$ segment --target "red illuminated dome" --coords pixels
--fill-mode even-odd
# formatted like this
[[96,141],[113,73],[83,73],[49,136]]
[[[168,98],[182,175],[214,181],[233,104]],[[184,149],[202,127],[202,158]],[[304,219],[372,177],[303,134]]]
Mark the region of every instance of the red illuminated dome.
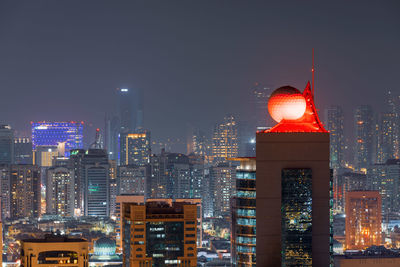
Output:
[[272,118],[279,123],[283,120],[288,120],[288,121],[300,119],[304,114],[306,110],[306,100],[302,93],[297,89],[293,87],[289,86],[285,86],[277,89],[272,93],[269,99],[268,104],[268,110]]

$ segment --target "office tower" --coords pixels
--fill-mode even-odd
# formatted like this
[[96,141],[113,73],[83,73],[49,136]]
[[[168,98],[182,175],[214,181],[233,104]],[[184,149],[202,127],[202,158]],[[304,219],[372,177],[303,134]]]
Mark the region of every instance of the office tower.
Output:
[[223,122],[216,124],[214,128],[212,143],[212,155],[215,162],[226,161],[227,158],[233,158],[238,156],[238,141],[237,124],[235,119],[233,115],[228,115],[224,117]]
[[233,266],[256,266],[256,162],[255,158],[239,158],[240,164],[236,172],[236,191],[232,201],[232,212],[231,245],[231,260]]
[[146,130],[138,130],[138,131],[126,133],[121,133],[120,138],[120,165],[134,165],[143,166],[149,163],[149,160],[151,152],[151,147],[150,132]]
[[64,217],[70,217],[74,216],[75,205],[74,204],[74,197],[75,193],[74,188],[74,171],[66,167],[60,166],[54,166],[47,169],[46,174],[47,178],[46,189],[46,213],[49,214],[56,215]]
[[330,134],[330,164],[331,168],[338,168],[344,166],[344,123],[344,117],[342,108],[339,106],[331,106],[325,110],[325,117],[326,127]]
[[204,132],[199,129],[195,129],[193,132],[191,140],[192,153],[196,155],[204,157],[204,158],[206,162],[210,162],[211,160],[211,145],[209,139]]
[[123,203],[122,229],[123,237],[123,266],[137,267],[142,266],[188,266],[193,267],[197,266],[197,249],[196,245],[197,231],[197,205],[186,202],[182,202],[152,201],[153,202],[139,203]]
[[105,146],[110,160],[114,160],[118,161],[119,147],[119,131],[120,133],[119,118],[116,116],[107,116],[105,120]]
[[393,159],[381,164],[375,164],[371,166],[367,171],[367,177],[368,189],[372,190],[376,190],[380,193],[382,200],[382,214],[385,220],[387,221],[391,219],[398,219],[398,212],[400,208],[400,160]]
[[13,146],[14,140],[14,135],[13,131],[9,125],[0,125],[0,164],[12,164],[14,161],[14,144]]
[[330,194],[331,172],[329,166],[329,134],[323,127],[318,117],[314,102],[313,94],[309,82],[303,93],[293,87],[285,86],[277,89],[272,93],[268,103],[268,109],[272,117],[278,124],[268,130],[257,133],[256,141],[257,187],[256,191],[257,233],[257,266],[329,266],[331,262],[330,255],[331,251],[330,232]]
[[346,202],[346,250],[363,250],[374,245],[379,247],[382,243],[382,235],[381,225],[382,221],[381,216],[381,198],[378,191],[352,191],[347,193]]
[[272,127],[274,123],[267,111],[267,106],[268,100],[272,92],[272,90],[270,87],[259,84],[257,81],[251,89],[252,93],[252,101],[251,106],[253,110],[252,115],[253,125],[252,130],[254,133],[257,127]]
[[205,180],[204,182],[205,172],[205,166],[204,157],[197,155],[193,154],[189,154],[191,155],[188,155],[190,175],[190,187],[189,198],[197,198],[202,199],[202,203],[203,203]]
[[14,139],[14,160],[15,164],[32,164],[32,143],[29,137],[17,137],[15,138]]
[[21,265],[27,267],[37,267],[45,265],[49,267],[64,267],[70,266],[83,267],[88,266],[88,243],[85,239],[69,238],[65,236],[53,235],[47,235],[41,239],[25,239],[21,241]]
[[371,107],[367,105],[362,105],[357,107],[354,114],[355,128],[355,153],[354,166],[356,170],[364,170],[369,167],[372,162],[373,158],[373,131],[374,127],[373,116],[373,112]]
[[389,112],[384,112],[386,113],[381,113],[378,126],[378,136],[377,163],[385,163],[389,159],[396,159],[397,150],[396,129],[397,125],[396,123],[397,117],[395,113]]
[[86,151],[82,149],[75,149],[70,151],[70,157],[68,165],[69,169],[73,170],[74,176],[73,180],[74,184],[74,216],[80,216],[84,214],[84,200],[85,184],[84,177],[85,177],[83,161]]
[[38,145],[33,153],[34,157],[33,158],[33,164],[43,167],[51,167],[53,163],[53,159],[59,156],[58,146],[46,146]]
[[109,169],[110,167],[106,151],[102,149],[89,149],[85,154],[82,161],[83,171],[83,186],[84,190],[83,194],[84,212],[84,216],[97,216],[108,217],[110,214],[110,189]]
[[9,194],[10,202],[10,216],[12,219],[25,218],[23,217],[37,218],[40,214],[41,195],[40,176],[40,167],[36,165],[12,165],[10,169],[10,196]]
[[37,146],[56,146],[60,143],[65,142],[66,156],[69,156],[69,151],[73,149],[79,149],[83,148],[83,122],[46,122],[32,122],[32,149],[36,150]]
[[146,183],[150,174],[149,166],[118,166],[117,171],[119,172],[117,173],[118,181],[119,195],[145,195],[146,189]]
[[231,214],[230,211],[231,203],[231,199],[234,195],[235,191],[236,178],[236,166],[231,162],[222,162],[210,168],[210,174],[212,183],[213,197],[213,212],[214,217],[222,217],[229,218]]
[[395,115],[394,124],[394,148],[395,146],[394,158],[399,159],[400,157],[400,96],[399,94],[397,95],[390,91],[388,91],[387,97],[387,101],[389,112]]
[[116,197],[119,193],[118,186],[118,180],[117,175],[118,169],[117,162],[113,160],[109,160],[109,188],[110,202],[109,207],[110,205],[110,216],[115,216],[116,208]]
[[10,196],[11,192],[10,185],[10,165],[6,164],[7,165],[0,165],[0,176],[1,182],[0,180],[1,200],[1,207],[0,205],[1,211],[1,218],[6,219],[10,218]]
[[365,190],[369,188],[369,186],[366,174],[357,172],[343,172],[345,173],[340,173],[336,175],[338,179],[336,185],[334,182],[333,187],[334,191],[333,192],[334,210],[341,213],[345,211],[345,203],[347,192],[352,191],[360,191]]
[[129,131],[134,131],[138,128],[143,127],[143,94],[142,90],[138,89],[123,89],[117,88],[118,96],[119,117],[120,121],[120,133],[131,132]]

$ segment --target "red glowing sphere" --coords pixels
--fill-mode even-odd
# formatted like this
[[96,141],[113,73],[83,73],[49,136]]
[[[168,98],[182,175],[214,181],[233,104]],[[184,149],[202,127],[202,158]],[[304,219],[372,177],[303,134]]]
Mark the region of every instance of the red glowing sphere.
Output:
[[269,99],[268,104],[268,110],[272,118],[279,123],[282,120],[295,120],[301,118],[304,114],[306,110],[306,101],[302,93],[297,89],[290,86],[285,86],[277,89],[272,93]]

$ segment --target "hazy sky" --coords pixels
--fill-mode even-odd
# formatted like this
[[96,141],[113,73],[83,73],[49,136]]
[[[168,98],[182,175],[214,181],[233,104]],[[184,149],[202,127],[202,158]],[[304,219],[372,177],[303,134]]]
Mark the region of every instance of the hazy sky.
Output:
[[267,1],[64,1],[31,1],[0,0],[0,121],[11,125],[18,130],[29,131],[29,121],[46,120],[82,120],[101,128],[104,124],[104,113],[112,111],[115,102],[112,92],[117,87],[138,87],[144,90],[145,126],[151,130],[154,137],[183,137],[188,124],[209,127],[229,112],[244,117],[248,116],[250,87],[257,81],[276,87],[289,84],[302,90],[311,76],[311,48],[315,47],[317,107],[322,110],[328,104],[342,104],[346,110],[347,120],[351,122],[352,110],[356,104],[371,104],[378,109],[384,109],[384,93],[389,89],[400,94],[400,1],[394,1],[278,1],[272,4]]

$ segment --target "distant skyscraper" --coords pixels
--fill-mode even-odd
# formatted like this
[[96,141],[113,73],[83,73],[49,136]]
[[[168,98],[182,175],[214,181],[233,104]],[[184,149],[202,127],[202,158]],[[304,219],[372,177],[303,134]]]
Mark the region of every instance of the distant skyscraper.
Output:
[[373,112],[371,107],[367,105],[363,105],[356,108],[354,116],[355,128],[355,158],[354,162],[356,170],[364,170],[370,166],[372,162],[373,158],[373,143],[374,138],[373,133],[374,125],[373,116]]
[[234,195],[235,191],[236,179],[236,165],[231,162],[222,162],[210,168],[210,178],[212,182],[213,198],[213,206],[214,217],[222,217],[229,218],[231,214],[231,199]]
[[56,215],[68,217],[74,216],[74,175],[73,170],[66,167],[56,166],[54,167],[50,167],[47,171],[46,196],[46,213]]
[[119,147],[119,132],[120,134],[119,118],[116,116],[109,116],[111,117],[106,117],[105,122],[105,146],[110,160],[114,160],[118,161]]
[[70,156],[68,168],[73,170],[74,178],[73,177],[74,187],[74,216],[80,216],[84,214],[84,204],[85,182],[85,171],[83,163],[83,159],[86,151],[82,149],[75,149],[70,152]]
[[344,122],[343,109],[339,106],[331,106],[325,110],[325,117],[326,127],[330,134],[330,164],[331,168],[338,168],[344,165]]
[[394,137],[395,157],[393,158],[399,159],[400,157],[400,96],[398,93],[397,95],[390,91],[389,90],[387,97],[387,102],[389,110],[388,109],[389,112],[394,114],[395,115],[394,124],[394,133],[395,139]]
[[124,88],[124,89],[117,88],[118,94],[119,120],[120,118],[120,133],[131,132],[135,131],[138,128],[143,127],[143,94],[142,90],[138,89],[128,89]]
[[146,166],[137,166],[131,165],[133,166],[118,166],[118,171],[117,175],[118,179],[119,195],[145,195],[146,183],[148,179],[147,176],[149,176],[149,168]]
[[123,203],[122,209],[123,213],[122,218],[123,248],[123,266],[178,266],[197,267],[197,248],[196,244],[197,236],[197,205],[189,202],[169,202],[165,201],[153,201],[144,203]]
[[224,161],[228,158],[234,158],[238,156],[238,134],[237,123],[233,115],[227,115],[221,123],[215,125],[213,134],[212,147],[212,155],[215,162]]
[[400,160],[389,160],[385,163],[381,164],[377,164],[371,165],[367,172],[367,177],[368,189],[372,190],[376,190],[380,193],[382,200],[382,213],[384,217],[385,221],[393,219],[398,219],[398,212],[400,209]]
[[110,193],[109,164],[108,157],[104,149],[89,149],[85,154],[82,162],[83,168],[84,208],[84,216],[99,216],[106,217],[110,215]]
[[151,152],[151,145],[150,132],[146,130],[142,130],[133,132],[125,133],[121,133],[120,138],[120,165],[132,165],[143,166],[149,163],[149,160]]
[[309,82],[303,93],[290,86],[281,87],[273,92],[268,102],[268,109],[272,117],[279,123],[270,129],[263,132],[258,132],[256,141],[257,183],[256,190],[257,266],[331,266],[331,246],[330,211],[331,173],[329,165],[329,134],[323,127],[319,119],[314,104],[312,91]]
[[13,131],[9,125],[0,125],[0,164],[12,164],[14,161],[14,135]]
[[395,113],[389,112],[384,112],[386,113],[381,113],[379,121],[378,130],[378,142],[377,161],[380,163],[385,163],[389,159],[395,159],[397,155],[397,150],[398,142],[396,134],[397,121],[397,117]]
[[65,142],[66,155],[69,156],[69,151],[73,149],[79,149],[83,148],[83,122],[32,122],[32,149],[35,150],[37,146],[57,146],[60,142]]
[[196,155],[204,157],[204,159],[208,162],[211,155],[211,145],[209,140],[204,132],[199,129],[195,129],[193,132],[192,138],[191,142],[192,142],[193,153]]
[[267,103],[270,96],[273,90],[269,87],[261,85],[260,83],[256,82],[251,90],[252,90],[252,99],[253,115],[252,113],[253,120],[253,124],[254,129],[252,129],[253,133],[259,127],[271,127],[275,124],[272,119],[268,113]]
[[33,218],[37,218],[40,214],[41,195],[40,176],[40,167],[36,165],[12,165],[10,172],[10,217],[13,219],[28,217]]
[[382,243],[381,216],[381,198],[378,191],[352,191],[347,193],[346,202],[346,250],[363,250],[374,245],[379,247]]
[[115,216],[116,214],[116,198],[118,194],[119,196],[118,183],[118,176],[117,178],[118,167],[117,162],[113,160],[109,160],[109,190],[110,200],[109,204],[110,210],[110,216]]
[[232,228],[231,233],[232,237],[231,244],[231,252],[232,266],[244,266],[249,267],[256,266],[256,160],[253,158],[238,158],[241,164],[236,173],[236,191],[232,201]]
[[29,137],[20,137],[18,138],[14,138],[14,152],[15,164],[32,164],[32,155],[33,157],[32,150],[32,143]]
[[6,219],[10,218],[10,202],[11,198],[10,197],[11,193],[11,189],[10,187],[11,185],[10,180],[11,182],[10,172],[11,170],[10,165],[6,164],[8,165],[0,165],[0,176],[1,182],[0,180],[1,198],[1,207],[0,205],[1,211],[1,218]]

